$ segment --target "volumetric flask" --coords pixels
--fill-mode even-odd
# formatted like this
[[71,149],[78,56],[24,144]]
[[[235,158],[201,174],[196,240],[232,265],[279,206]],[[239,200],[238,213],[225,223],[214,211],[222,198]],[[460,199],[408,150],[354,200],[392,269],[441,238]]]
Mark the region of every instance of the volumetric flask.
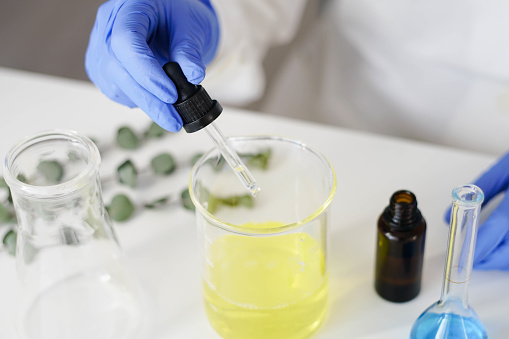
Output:
[[19,225],[16,256],[17,268],[22,290],[17,328],[22,339],[122,339],[138,338],[142,326],[143,304],[138,285],[128,272],[111,222],[104,208],[99,177],[100,155],[96,146],[88,139],[73,132],[56,130],[42,133],[26,139],[14,146],[6,157],[4,165],[5,179],[11,190]]
[[335,195],[336,185],[335,174],[328,160],[322,155],[299,142],[284,138],[268,137],[243,137],[230,139],[232,146],[252,172],[262,190],[256,198],[249,195],[216,149],[205,154],[196,164],[192,172],[190,184],[190,194],[196,209],[196,217],[203,259],[202,273],[205,308],[210,323],[221,336],[228,339],[266,339],[307,338],[315,332],[325,317],[328,301],[328,264],[327,247],[328,207]]
[[473,265],[473,261],[480,209],[484,196],[480,188],[474,185],[463,185],[454,189],[452,193],[452,203],[449,237],[442,289],[442,294],[440,300],[432,305],[421,314],[414,324],[410,335],[410,339],[445,339],[449,338],[460,339],[486,339],[487,335],[483,325],[474,311],[468,303],[468,287]]

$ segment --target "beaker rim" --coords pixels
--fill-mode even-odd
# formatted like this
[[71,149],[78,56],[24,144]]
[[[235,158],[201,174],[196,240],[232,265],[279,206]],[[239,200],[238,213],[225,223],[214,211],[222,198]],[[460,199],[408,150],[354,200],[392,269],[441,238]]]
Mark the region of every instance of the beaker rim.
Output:
[[218,218],[205,209],[194,194],[193,185],[193,178],[197,170],[213,152],[218,151],[214,147],[202,155],[192,168],[188,187],[191,199],[196,209],[211,222],[217,226],[231,232],[246,235],[270,235],[282,233],[298,228],[307,224],[323,213],[328,207],[334,198],[337,188],[337,181],[335,172],[333,166],[325,155],[304,143],[300,141],[283,136],[271,135],[252,135],[248,136],[238,136],[228,137],[229,140],[235,142],[239,141],[256,140],[256,141],[271,140],[281,141],[295,145],[310,152],[316,156],[322,161],[327,164],[330,170],[331,178],[330,190],[326,199],[316,210],[300,220],[277,227],[259,228],[252,228],[226,222]]
[[[88,138],[72,130],[56,129],[52,129],[39,132],[33,135],[25,137],[16,143],[8,152],[4,160],[4,179],[12,191],[36,199],[45,199],[49,198],[54,199],[61,197],[66,197],[75,193],[88,184],[90,177],[98,172],[101,160],[100,154],[96,145]],[[66,138],[78,142],[87,148],[89,156],[85,168],[77,175],[66,181],[52,185],[39,186],[26,183],[18,179],[11,171],[12,166],[18,155],[25,150],[39,142],[44,141],[61,139]]]

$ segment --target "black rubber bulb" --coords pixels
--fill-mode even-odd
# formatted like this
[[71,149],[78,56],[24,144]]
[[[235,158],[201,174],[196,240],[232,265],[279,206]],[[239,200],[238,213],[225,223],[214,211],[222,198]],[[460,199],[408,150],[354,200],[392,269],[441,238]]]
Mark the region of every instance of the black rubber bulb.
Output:
[[176,103],[183,102],[191,97],[199,90],[199,86],[193,84],[188,81],[178,63],[174,62],[168,62],[162,67],[165,72],[175,85],[177,90],[178,96]]
[[222,113],[222,107],[216,100],[212,100],[204,88],[200,85],[195,85],[189,82],[185,76],[179,64],[175,62],[168,62],[163,66],[163,70],[176,86],[178,97],[177,101],[173,105],[181,117],[184,124],[183,127],[189,133],[197,131],[205,127],[216,119]]

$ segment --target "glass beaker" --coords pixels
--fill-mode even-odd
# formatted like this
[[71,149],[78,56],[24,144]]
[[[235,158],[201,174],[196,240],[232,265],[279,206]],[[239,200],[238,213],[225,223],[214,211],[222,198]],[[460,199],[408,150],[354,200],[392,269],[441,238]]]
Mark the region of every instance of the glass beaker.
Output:
[[19,225],[16,256],[17,270],[21,285],[22,295],[19,305],[17,327],[21,339],[111,339],[138,338],[143,322],[143,303],[138,285],[126,268],[118,242],[109,217],[104,207],[99,176],[100,155],[96,146],[88,139],[70,131],[55,130],[41,133],[22,141],[13,147],[6,157],[4,165],[4,176],[11,190]]
[[487,334],[477,315],[468,303],[468,287],[472,270],[476,238],[479,221],[479,215],[484,196],[482,190],[474,185],[464,185],[455,188],[452,193],[452,205],[449,236],[441,296],[440,300],[425,310],[419,317],[413,325],[410,337],[412,339],[444,339],[448,338],[463,339],[487,339]]
[[231,145],[243,160],[257,179],[261,192],[256,198],[250,196],[216,149],[209,151],[194,165],[190,182],[190,194],[196,209],[196,217],[203,260],[202,273],[205,309],[210,322],[214,328],[222,337],[236,339],[267,338],[287,339],[307,338],[316,331],[326,315],[328,300],[328,260],[327,249],[328,207],[335,195],[336,181],[334,170],[324,156],[300,142],[280,137],[262,136],[230,138]]

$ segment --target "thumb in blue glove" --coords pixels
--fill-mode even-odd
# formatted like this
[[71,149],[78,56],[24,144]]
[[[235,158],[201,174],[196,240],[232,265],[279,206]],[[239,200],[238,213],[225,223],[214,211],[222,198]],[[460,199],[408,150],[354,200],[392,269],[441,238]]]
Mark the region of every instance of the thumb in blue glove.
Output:
[[195,84],[201,83],[205,75],[205,65],[212,60],[217,49],[219,37],[219,24],[215,13],[208,0],[110,0],[99,8],[85,58],[85,65],[89,78],[109,98],[128,107],[139,107],[153,120],[163,128],[176,133],[182,126],[182,120],[172,105],[178,98],[175,86],[163,71],[162,65],[171,60],[179,63],[188,80]]
[[[485,195],[483,206],[499,194],[506,194],[496,208],[479,228],[476,243],[474,258],[474,268],[487,270],[492,269],[509,270],[509,153],[507,153],[494,165],[479,177],[474,183],[482,189]],[[446,212],[446,221],[450,220],[451,211]]]

